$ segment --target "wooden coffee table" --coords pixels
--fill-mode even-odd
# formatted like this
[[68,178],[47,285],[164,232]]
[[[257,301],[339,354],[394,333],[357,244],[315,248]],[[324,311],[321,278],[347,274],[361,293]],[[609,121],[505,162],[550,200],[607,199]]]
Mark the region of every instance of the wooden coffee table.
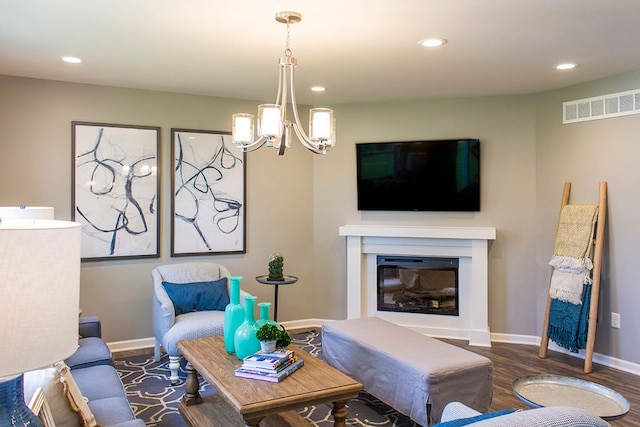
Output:
[[[188,362],[184,396],[178,408],[185,420],[193,426],[218,426],[222,427],[239,426],[309,426],[308,422],[293,410],[298,407],[329,402],[333,402],[334,427],[345,427],[345,419],[348,414],[346,403],[357,396],[363,388],[361,384],[294,345],[288,346],[305,362],[303,366],[279,383],[234,377],[234,370],[242,364],[235,356],[226,353],[223,336],[178,341],[178,347]],[[217,395],[203,398],[199,395],[199,384],[196,371],[217,390]]]

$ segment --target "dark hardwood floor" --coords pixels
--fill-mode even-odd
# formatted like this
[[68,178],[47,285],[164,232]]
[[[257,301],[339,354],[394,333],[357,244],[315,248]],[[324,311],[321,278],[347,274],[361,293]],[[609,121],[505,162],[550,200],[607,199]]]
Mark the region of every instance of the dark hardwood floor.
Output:
[[511,388],[514,380],[519,377],[538,374],[567,376],[574,377],[597,383],[610,388],[621,394],[630,402],[631,410],[621,419],[609,421],[613,427],[640,427],[640,377],[629,373],[593,363],[593,373],[587,374],[583,372],[584,360],[567,354],[549,351],[547,359],[539,359],[537,346],[493,342],[490,348],[470,346],[466,341],[443,339],[443,341],[453,344],[491,359],[494,365],[493,389],[494,393],[490,411],[515,408],[527,409],[529,407],[517,398]]
[[[524,409],[530,409],[527,405],[517,398],[512,390],[512,382],[519,377],[538,374],[549,375],[570,376],[597,383],[610,388],[621,394],[630,402],[631,408],[627,415],[621,419],[609,421],[612,427],[640,427],[640,377],[626,372],[594,363],[592,373],[586,375],[583,371],[584,360],[570,355],[549,350],[547,359],[539,359],[538,354],[538,346],[493,342],[490,348],[483,347],[469,346],[467,341],[444,339],[441,340],[482,355],[492,360],[494,369],[493,386],[494,392],[490,411],[515,408]],[[114,357],[125,357],[140,354],[152,354],[154,350],[150,348],[118,353]],[[291,330],[290,333],[296,333],[304,330]]]

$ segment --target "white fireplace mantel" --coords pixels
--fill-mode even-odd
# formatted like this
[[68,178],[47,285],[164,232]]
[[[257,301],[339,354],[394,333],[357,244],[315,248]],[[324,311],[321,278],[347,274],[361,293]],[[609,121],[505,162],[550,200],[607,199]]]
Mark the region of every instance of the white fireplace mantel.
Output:
[[[347,238],[347,318],[377,316],[432,336],[468,339],[471,345],[487,346],[491,345],[488,321],[488,246],[490,241],[496,239],[496,229],[492,227],[438,227],[371,225],[344,225],[339,228],[339,235]],[[405,255],[435,257],[454,257],[459,259],[459,316],[453,316],[411,313],[400,313],[377,310],[377,301],[376,268],[378,255]]]

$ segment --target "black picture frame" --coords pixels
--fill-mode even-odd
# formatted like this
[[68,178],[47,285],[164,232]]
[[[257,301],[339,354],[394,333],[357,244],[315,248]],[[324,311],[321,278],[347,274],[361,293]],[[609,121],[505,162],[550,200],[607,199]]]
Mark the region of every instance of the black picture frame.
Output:
[[72,219],[82,224],[82,236],[81,255],[83,261],[159,257],[160,225],[159,199],[160,187],[159,149],[161,136],[160,127],[72,121]]
[[233,144],[230,132],[172,128],[171,133],[172,145],[172,223],[171,256],[176,257],[181,256],[246,253],[246,154],[230,148]]

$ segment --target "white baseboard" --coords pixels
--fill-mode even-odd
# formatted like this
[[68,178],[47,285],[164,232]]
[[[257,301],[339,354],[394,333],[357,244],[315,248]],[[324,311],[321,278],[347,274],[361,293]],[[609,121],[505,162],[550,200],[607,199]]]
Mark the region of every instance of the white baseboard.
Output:
[[151,337],[152,338],[145,338],[132,340],[112,342],[107,343],[107,345],[112,352],[128,351],[132,350],[136,350],[149,348],[153,348],[155,343],[155,338]]
[[290,330],[310,328],[321,328],[322,324],[327,322],[331,322],[331,320],[319,319],[304,319],[302,320],[280,322],[284,328]]
[[491,333],[491,342],[502,342],[506,343],[517,344],[532,345],[539,346],[541,339],[540,337],[524,335],[509,334],[495,333]]
[[[610,356],[594,353],[592,359],[593,363],[601,364],[602,365],[640,376],[640,364],[633,363]],[[539,346],[541,341],[541,337],[534,336],[499,334],[493,333],[491,335],[492,341],[516,344],[523,344]],[[572,353],[568,350],[559,346],[550,340],[548,350],[562,353],[585,360],[585,351],[581,350],[577,353]]]
[[[136,350],[151,348],[153,348],[155,344],[155,340],[154,336],[149,338],[144,338],[132,340],[111,342],[107,343],[107,345],[112,352],[116,352]],[[299,329],[320,328],[324,322],[330,322],[330,320],[316,319],[305,319],[293,321],[280,322],[285,328],[292,330]]]
[[[594,353],[592,362],[640,376],[640,364],[633,363],[610,356]],[[106,343],[112,352],[136,350],[150,348],[154,347],[155,339],[152,337],[133,340]],[[525,335],[494,333],[490,333],[491,341],[508,343],[539,346],[541,341],[541,337]],[[281,323],[285,328],[291,330],[309,328],[319,328],[325,323],[331,322],[334,320],[312,318],[299,320],[282,322]],[[548,348],[549,350],[567,354],[584,360],[585,356],[584,349],[577,353],[572,353],[550,341]],[[452,338],[456,339],[458,337],[446,337],[442,336],[442,338]]]

